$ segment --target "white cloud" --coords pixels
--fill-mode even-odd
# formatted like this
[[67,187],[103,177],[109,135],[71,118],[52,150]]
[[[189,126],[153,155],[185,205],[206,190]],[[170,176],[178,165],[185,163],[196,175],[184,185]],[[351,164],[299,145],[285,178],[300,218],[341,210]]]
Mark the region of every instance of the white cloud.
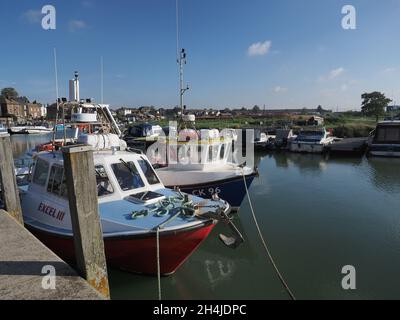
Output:
[[399,69],[395,67],[387,67],[389,68],[385,68],[385,69],[381,71],[384,73],[392,73],[397,71]]
[[87,27],[87,25],[84,21],[80,20],[71,20],[68,25],[69,31],[74,32],[83,29]]
[[288,88],[283,87],[279,86],[277,86],[273,88],[273,91],[276,93],[283,93],[288,91]]
[[268,54],[271,48],[272,44],[272,42],[268,40],[264,42],[258,42],[251,45],[248,49],[248,55],[252,57],[253,56],[262,56]]
[[345,71],[346,70],[342,67],[336,69],[334,69],[330,71],[328,75],[322,76],[321,75],[318,79],[318,82],[324,82],[330,80],[332,80],[338,77],[344,73]]
[[42,19],[43,16],[40,10],[34,10],[32,9],[25,12],[21,15],[21,18],[22,20],[31,24],[40,23]]
[[344,73],[345,69],[342,67],[335,69],[330,71],[328,78],[331,79],[337,78],[338,77],[342,74]]
[[93,2],[88,0],[83,0],[85,1],[81,1],[83,2],[81,3],[83,7],[89,8],[93,7]]

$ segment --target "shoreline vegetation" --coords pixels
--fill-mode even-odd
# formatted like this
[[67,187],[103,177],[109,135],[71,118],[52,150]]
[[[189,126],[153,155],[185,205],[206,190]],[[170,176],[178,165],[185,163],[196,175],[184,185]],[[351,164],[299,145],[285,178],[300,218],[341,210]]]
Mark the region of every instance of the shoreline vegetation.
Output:
[[[221,130],[225,128],[242,129],[250,128],[267,130],[272,130],[275,128],[287,127],[292,129],[297,132],[301,130],[303,126],[297,125],[296,122],[309,119],[312,115],[286,116],[266,116],[264,117],[259,117],[255,118],[249,117],[240,117],[228,119],[196,119],[196,129],[203,129],[216,128]],[[324,115],[324,127],[332,130],[334,136],[340,138],[348,138],[367,137],[375,128],[377,123],[376,118],[372,116],[368,117],[359,112],[350,112],[346,113],[336,114],[333,113]],[[162,126],[168,126],[168,120],[163,120],[158,123]],[[378,121],[384,120],[383,115]]]

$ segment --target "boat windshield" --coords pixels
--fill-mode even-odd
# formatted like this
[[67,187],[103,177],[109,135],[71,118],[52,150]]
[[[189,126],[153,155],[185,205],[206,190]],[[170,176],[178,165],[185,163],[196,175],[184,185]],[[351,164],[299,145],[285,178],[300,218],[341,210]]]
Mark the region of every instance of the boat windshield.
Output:
[[123,191],[127,191],[142,188],[145,186],[143,181],[135,165],[132,161],[126,163],[122,158],[120,163],[112,164],[112,168],[119,185]]
[[114,191],[113,187],[109,180],[107,173],[104,167],[100,165],[96,165],[95,167],[96,177],[96,181],[97,187],[98,197],[100,197],[112,194]]
[[296,139],[297,140],[312,142],[319,142],[324,137],[324,133],[323,132],[313,131],[302,131],[298,136]]
[[159,184],[160,182],[153,169],[149,162],[142,158],[141,160],[138,160],[138,162],[147,180],[150,185]]
[[386,143],[390,142],[395,143],[399,143],[400,141],[400,126],[379,126],[375,135],[375,142],[380,143]]

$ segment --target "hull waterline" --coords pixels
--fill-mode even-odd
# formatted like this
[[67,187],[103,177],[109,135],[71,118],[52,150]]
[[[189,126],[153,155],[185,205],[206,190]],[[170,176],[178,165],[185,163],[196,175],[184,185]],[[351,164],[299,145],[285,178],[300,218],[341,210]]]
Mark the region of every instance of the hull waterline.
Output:
[[[127,236],[105,237],[104,241],[107,263],[111,266],[129,272],[150,275],[157,275],[157,247],[156,232],[148,234],[139,236]],[[160,231],[160,258],[161,274],[165,276],[173,274],[182,265],[207,237],[213,229],[215,224],[211,219],[193,227],[180,230],[165,232]],[[73,238],[62,236],[34,228],[28,225],[27,227],[34,235],[59,256],[68,262],[75,263],[75,259]]]

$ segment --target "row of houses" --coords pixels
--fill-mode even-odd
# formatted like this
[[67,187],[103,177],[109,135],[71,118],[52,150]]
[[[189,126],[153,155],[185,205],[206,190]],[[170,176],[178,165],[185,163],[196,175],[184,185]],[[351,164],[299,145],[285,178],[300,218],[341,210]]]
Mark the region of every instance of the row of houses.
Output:
[[25,123],[31,121],[40,120],[46,117],[46,107],[41,104],[35,102],[31,103],[26,102],[26,103],[21,102],[16,100],[0,96],[0,118],[12,118],[13,122],[21,123]]

